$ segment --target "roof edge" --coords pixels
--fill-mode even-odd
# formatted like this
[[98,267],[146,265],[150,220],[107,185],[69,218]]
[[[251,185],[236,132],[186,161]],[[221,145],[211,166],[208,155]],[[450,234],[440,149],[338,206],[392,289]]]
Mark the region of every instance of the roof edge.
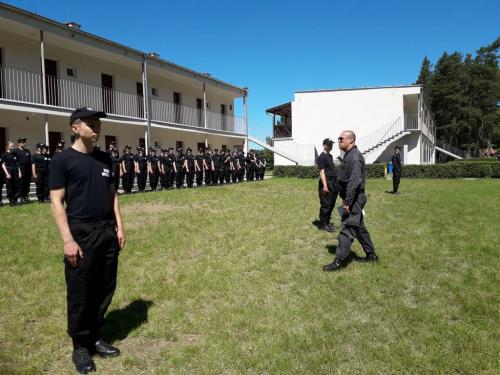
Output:
[[409,85],[405,85],[383,86],[375,86],[352,88],[348,88],[328,89],[324,89],[304,90],[294,91],[294,93],[305,93],[326,92],[346,91],[365,90],[382,89],[401,88],[422,87],[424,87],[422,85],[418,84],[410,84]]

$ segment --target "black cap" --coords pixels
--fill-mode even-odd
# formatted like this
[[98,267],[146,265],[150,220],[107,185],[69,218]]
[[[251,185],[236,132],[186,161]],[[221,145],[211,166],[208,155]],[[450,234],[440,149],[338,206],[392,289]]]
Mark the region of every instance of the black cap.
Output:
[[58,142],[57,147],[64,147],[64,143],[62,142]]
[[395,149],[397,149],[401,150],[401,147],[400,146],[396,146]]
[[27,139],[28,138],[19,138],[17,141],[17,143],[25,143]]
[[125,145],[125,149],[132,149],[132,146],[130,145]]
[[172,150],[173,152],[173,147],[169,147],[168,150]]
[[189,147],[188,146],[187,151],[192,151],[192,149],[193,148]]
[[43,148],[46,146],[42,143],[37,143],[36,146],[37,150],[39,148]]
[[101,111],[96,111],[90,108],[84,107],[80,108],[78,108],[74,110],[70,116],[70,124],[73,124],[74,121],[78,119],[83,119],[91,117],[103,118],[106,117],[106,113],[105,113]]
[[331,138],[325,138],[323,141],[323,145],[331,145],[329,146],[333,145],[334,142],[333,141]]

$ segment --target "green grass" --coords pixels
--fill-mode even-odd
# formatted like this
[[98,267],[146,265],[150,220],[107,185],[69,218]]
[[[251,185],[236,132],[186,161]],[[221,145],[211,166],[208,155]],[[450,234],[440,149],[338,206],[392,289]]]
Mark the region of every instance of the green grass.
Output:
[[[322,273],[321,266],[331,261],[337,235],[318,231],[311,223],[318,215],[317,180],[276,179],[217,188],[149,193],[121,198],[128,243],[120,257],[118,288],[108,314],[109,325],[106,333],[122,350],[122,356],[108,360],[96,359],[99,373],[154,374],[243,374],[347,374],[428,373],[495,374],[500,370],[499,258],[500,180],[402,180],[400,197],[383,193],[392,183],[381,180],[368,181],[367,225],[381,260],[378,265],[353,263],[337,274]],[[47,205],[33,205],[0,209],[0,374],[72,373],[71,343],[65,332],[65,289],[62,258],[62,246]],[[358,243],[352,249],[362,255]]]

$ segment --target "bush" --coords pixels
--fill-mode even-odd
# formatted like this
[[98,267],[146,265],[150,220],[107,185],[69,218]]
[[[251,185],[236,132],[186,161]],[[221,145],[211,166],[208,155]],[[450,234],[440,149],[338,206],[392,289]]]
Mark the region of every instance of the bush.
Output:
[[[319,178],[319,171],[317,166],[274,166],[273,176],[278,177],[284,177],[307,178]],[[366,178],[384,178],[384,164],[370,164],[366,166]]]
[[[403,165],[402,174],[403,178],[435,178],[439,179],[454,178],[500,178],[500,162],[493,161],[486,161],[482,162],[474,161],[470,162],[466,161],[461,161],[457,162],[452,162],[444,164],[426,165]],[[316,166],[275,166],[274,171],[274,177],[317,178],[319,178],[319,172]],[[385,164],[370,164],[366,166],[366,178],[383,178]]]

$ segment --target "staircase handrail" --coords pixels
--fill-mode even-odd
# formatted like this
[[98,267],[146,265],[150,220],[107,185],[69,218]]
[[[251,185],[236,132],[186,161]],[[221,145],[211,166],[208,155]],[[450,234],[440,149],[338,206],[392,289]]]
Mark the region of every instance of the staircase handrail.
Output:
[[388,124],[377,129],[371,133],[364,137],[359,139],[357,142],[358,147],[362,153],[366,153],[371,149],[375,147],[380,143],[393,136],[399,131],[403,130],[401,127],[401,116],[400,116]]

